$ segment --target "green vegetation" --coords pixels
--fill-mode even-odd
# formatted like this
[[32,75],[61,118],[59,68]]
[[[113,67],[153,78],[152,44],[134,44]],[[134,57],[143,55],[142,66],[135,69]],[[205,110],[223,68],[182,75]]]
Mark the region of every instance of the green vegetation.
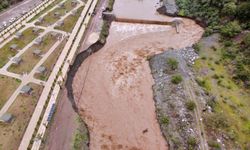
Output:
[[161,115],[160,118],[160,124],[165,125],[163,126],[167,126],[169,123],[169,118],[167,116]]
[[57,38],[53,36],[49,33],[43,37],[43,42],[39,45],[33,45],[28,49],[27,49],[23,55],[21,55],[22,61],[19,65],[15,65],[13,63],[8,69],[8,71],[13,72],[19,74],[21,74],[25,72],[29,73],[39,61],[42,58],[39,56],[37,56],[33,54],[33,51],[37,49],[42,51],[40,52],[43,54],[47,53],[50,49],[55,43],[57,40]]
[[46,27],[49,26],[53,24],[59,20],[61,16],[63,16],[74,8],[74,5],[73,7],[71,3],[72,1],[73,0],[68,0],[65,2],[65,6],[64,7],[60,7],[56,8],[48,13],[47,15],[43,17],[43,21],[40,23],[37,22],[34,24],[44,26]]
[[185,104],[187,109],[191,111],[193,111],[196,107],[196,105],[194,101],[189,100],[189,102],[188,100]]
[[22,1],[23,0],[1,0],[0,3],[0,12],[5,9],[9,7],[9,6]]
[[187,141],[188,146],[188,150],[192,150],[197,146],[197,142],[195,138],[193,137],[189,137]]
[[17,88],[20,84],[20,80],[14,79],[6,76],[0,75],[0,92],[1,90],[0,99],[0,110],[2,107],[11,95]]
[[109,11],[112,11],[113,9],[113,7],[115,0],[109,0],[108,3],[107,8],[105,8]]
[[68,32],[72,32],[73,29],[78,19],[79,18],[82,11],[84,7],[80,7],[77,11],[75,15],[71,15],[67,17],[64,21],[64,24],[61,26],[55,27],[55,29],[64,30],[62,31]]
[[178,84],[182,82],[182,80],[183,80],[181,75],[174,75],[173,77],[172,75],[171,82],[174,84]]
[[[215,1],[207,0],[200,1],[194,0],[177,0],[177,4],[180,9],[179,15],[192,17],[196,19],[205,23],[206,27],[205,31],[205,35],[209,35],[212,33],[221,33],[222,37],[221,38],[225,46],[223,51],[224,55],[223,60],[229,64],[234,64],[230,65],[234,78],[238,83],[242,82],[246,88],[250,88],[250,57],[248,57],[250,53],[250,46],[247,42],[243,41],[244,42],[235,41],[235,36],[239,35],[248,37],[250,33],[242,33],[242,30],[250,30],[250,1],[228,0]],[[197,46],[194,48],[197,49]]]
[[[33,28],[29,28],[25,30],[21,33],[23,34],[21,38],[19,39],[15,38],[10,41],[7,43],[1,48],[0,49],[0,68],[4,66],[9,60],[9,58],[14,56],[16,55],[18,51],[14,50],[10,50],[10,46],[14,44],[18,45],[17,46],[17,50],[21,50],[22,49],[39,35],[32,32],[33,30]],[[39,33],[43,31],[42,29],[37,32]]]
[[250,1],[227,0],[214,1],[208,0],[199,1],[195,0],[177,0],[176,2],[180,10],[179,15],[183,16],[187,16],[195,18],[196,20],[203,21],[207,27],[206,30],[206,35],[219,31],[221,27],[225,26],[226,25],[228,29],[227,30],[223,30],[221,31],[225,33],[225,31],[232,32],[230,31],[232,30],[228,28],[233,28],[237,27],[237,31],[239,29],[235,23],[231,24],[230,22],[239,21],[241,25],[244,29],[249,29],[250,25],[250,10]]
[[208,142],[208,146],[210,146],[211,147],[219,150],[220,148],[220,147],[219,143],[215,141],[209,140]]
[[[210,98],[206,104],[211,107],[213,113],[204,115],[204,122],[208,133],[212,133],[209,138],[214,139],[218,138],[218,136],[222,134],[229,139],[224,141],[227,149],[236,149],[236,147],[243,149],[249,149],[248,147],[250,139],[249,124],[250,117],[249,116],[250,112],[249,89],[245,89],[242,85],[240,80],[235,79],[234,71],[235,73],[234,66],[238,62],[232,63],[232,58],[239,60],[242,55],[236,54],[237,49],[238,48],[234,46],[238,44],[233,41],[226,45],[231,45],[230,47],[226,47],[224,41],[220,42],[215,42],[219,40],[219,36],[214,35],[209,38],[215,39],[214,42],[210,43],[212,46],[207,47],[206,40],[202,40],[198,43],[200,46],[200,52],[199,52],[201,59],[196,60],[194,67],[194,69],[198,76],[196,79],[197,83],[205,90],[207,94]],[[247,45],[249,36],[248,34],[244,34],[239,42],[240,43],[244,43],[244,46]],[[206,60],[201,58],[206,57]]]
[[52,8],[60,2],[61,2],[61,0],[57,0],[55,1],[43,10],[36,15],[30,20],[29,19],[29,23],[37,19],[45,13],[52,9]]
[[176,59],[172,58],[170,58],[167,60],[167,64],[170,66],[171,70],[175,70],[178,69],[178,65],[179,63]]
[[100,39],[101,43],[105,43],[106,42],[106,38],[107,38],[109,34],[109,30],[110,24],[108,21],[104,20],[102,26],[101,32],[100,35]]
[[56,63],[65,45],[67,41],[66,39],[62,41],[62,42],[46,60],[42,65],[43,66],[46,68],[46,72],[42,74],[37,73],[33,76],[35,76],[35,78],[45,81],[47,81],[47,80],[53,70],[54,66]]
[[77,120],[78,128],[74,137],[73,142],[72,149],[75,150],[82,150],[87,148],[88,146],[87,147],[89,140],[88,131],[85,124],[84,123],[78,115]]
[[43,88],[42,86],[34,84],[29,84],[32,88],[33,90],[31,95],[25,95],[19,94],[14,102],[8,110],[7,112],[13,115],[14,117],[14,121],[10,124],[6,125],[4,124],[0,124],[0,145],[2,145],[1,149],[5,150],[6,149],[11,150],[18,149],[24,133],[27,127],[34,110],[38,101]]

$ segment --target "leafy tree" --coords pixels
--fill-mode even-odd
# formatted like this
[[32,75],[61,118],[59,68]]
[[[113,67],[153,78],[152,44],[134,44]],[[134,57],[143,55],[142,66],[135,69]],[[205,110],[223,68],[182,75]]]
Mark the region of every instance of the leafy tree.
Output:
[[241,31],[242,30],[241,27],[237,21],[232,21],[234,22],[230,22],[226,24],[226,25],[221,28],[221,34],[226,37],[233,37],[239,34]]
[[222,10],[222,13],[226,15],[233,16],[235,15],[237,10],[237,6],[236,6],[235,2],[228,2],[230,3],[226,3],[224,6]]
[[250,20],[250,1],[246,2],[244,2],[239,5],[237,11],[237,17],[242,20],[247,21],[245,20]]

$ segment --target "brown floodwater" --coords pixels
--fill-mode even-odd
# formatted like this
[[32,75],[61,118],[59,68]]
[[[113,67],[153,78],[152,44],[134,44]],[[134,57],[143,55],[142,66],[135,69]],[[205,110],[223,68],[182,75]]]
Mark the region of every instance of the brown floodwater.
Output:
[[[133,150],[163,150],[167,149],[167,143],[163,137],[158,123],[156,118],[155,107],[153,98],[152,87],[154,83],[147,59],[148,57],[172,48],[181,48],[192,45],[200,39],[203,33],[203,29],[191,20],[183,19],[184,24],[181,26],[180,33],[177,35],[175,28],[170,26],[137,24],[113,22],[110,29],[110,34],[108,38],[107,43],[103,48],[85,60],[77,72],[73,82],[73,87],[77,105],[80,111],[80,114],[88,126],[90,133],[90,150],[114,150],[118,149]],[[150,18],[151,13],[155,12],[155,8],[151,6],[154,0],[143,0],[135,2],[137,0],[116,0],[115,9],[114,11],[124,17],[140,17],[140,13],[150,11],[149,16],[144,13],[141,17]],[[120,7],[124,6],[129,13],[123,13],[125,8]],[[160,16],[169,20],[173,18]],[[116,11],[119,7],[123,10]],[[134,11],[138,15],[132,15]],[[140,18],[132,18],[135,19],[142,19]],[[139,9],[141,12],[137,12]]]

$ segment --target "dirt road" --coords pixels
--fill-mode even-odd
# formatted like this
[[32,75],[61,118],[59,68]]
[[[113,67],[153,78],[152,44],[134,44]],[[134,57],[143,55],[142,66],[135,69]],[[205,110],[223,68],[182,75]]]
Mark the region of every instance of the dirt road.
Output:
[[154,26],[148,27],[144,25],[135,24],[131,24],[131,27],[125,27],[129,24],[117,23],[112,24],[110,35],[107,43],[103,49],[89,57],[82,65],[79,69],[75,77],[73,85],[76,99],[77,105],[80,111],[80,114],[89,127],[90,133],[90,149],[96,150],[101,149],[135,149],[150,150],[154,149],[161,150],[167,149],[167,145],[162,135],[158,124],[156,118],[155,110],[152,92],[153,81],[147,59],[148,56],[161,52],[170,48],[179,48],[189,46],[199,40],[204,30],[192,21],[188,20],[184,20],[184,25],[181,29],[181,34],[176,34],[175,28],[167,26],[163,27],[158,26],[154,28]]

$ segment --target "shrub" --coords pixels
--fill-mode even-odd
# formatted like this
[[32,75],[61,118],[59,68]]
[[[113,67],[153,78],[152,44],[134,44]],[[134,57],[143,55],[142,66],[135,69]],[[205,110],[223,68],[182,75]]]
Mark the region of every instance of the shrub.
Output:
[[169,124],[169,118],[166,116],[161,116],[160,119],[160,123],[166,126]]
[[243,42],[246,47],[250,47],[250,33],[248,33],[244,36],[243,41]]
[[186,102],[185,105],[188,110],[193,111],[196,107],[196,105],[194,101],[189,100],[189,101]]
[[201,49],[201,45],[198,43],[197,43],[193,45],[193,47],[196,53],[198,53]]
[[187,142],[188,146],[188,149],[193,149],[197,144],[197,142],[195,138],[193,137],[189,137]]
[[178,75],[173,75],[175,76],[172,76],[171,82],[174,84],[178,84],[182,82],[183,78],[182,80],[182,76]]
[[227,119],[223,113],[212,113],[214,114],[209,114],[205,117],[205,121],[207,126],[214,129],[223,128],[227,128],[229,127],[229,123]]
[[173,58],[169,58],[167,61],[168,66],[169,65],[172,70],[176,70],[178,67],[179,62],[175,59]]
[[232,21],[234,22],[230,22],[226,24],[226,25],[221,28],[221,34],[226,37],[233,37],[240,33],[242,29],[241,28],[241,27],[237,21]]
[[208,146],[211,146],[209,147],[220,149],[220,147],[219,143],[215,141],[209,140],[208,142]]

